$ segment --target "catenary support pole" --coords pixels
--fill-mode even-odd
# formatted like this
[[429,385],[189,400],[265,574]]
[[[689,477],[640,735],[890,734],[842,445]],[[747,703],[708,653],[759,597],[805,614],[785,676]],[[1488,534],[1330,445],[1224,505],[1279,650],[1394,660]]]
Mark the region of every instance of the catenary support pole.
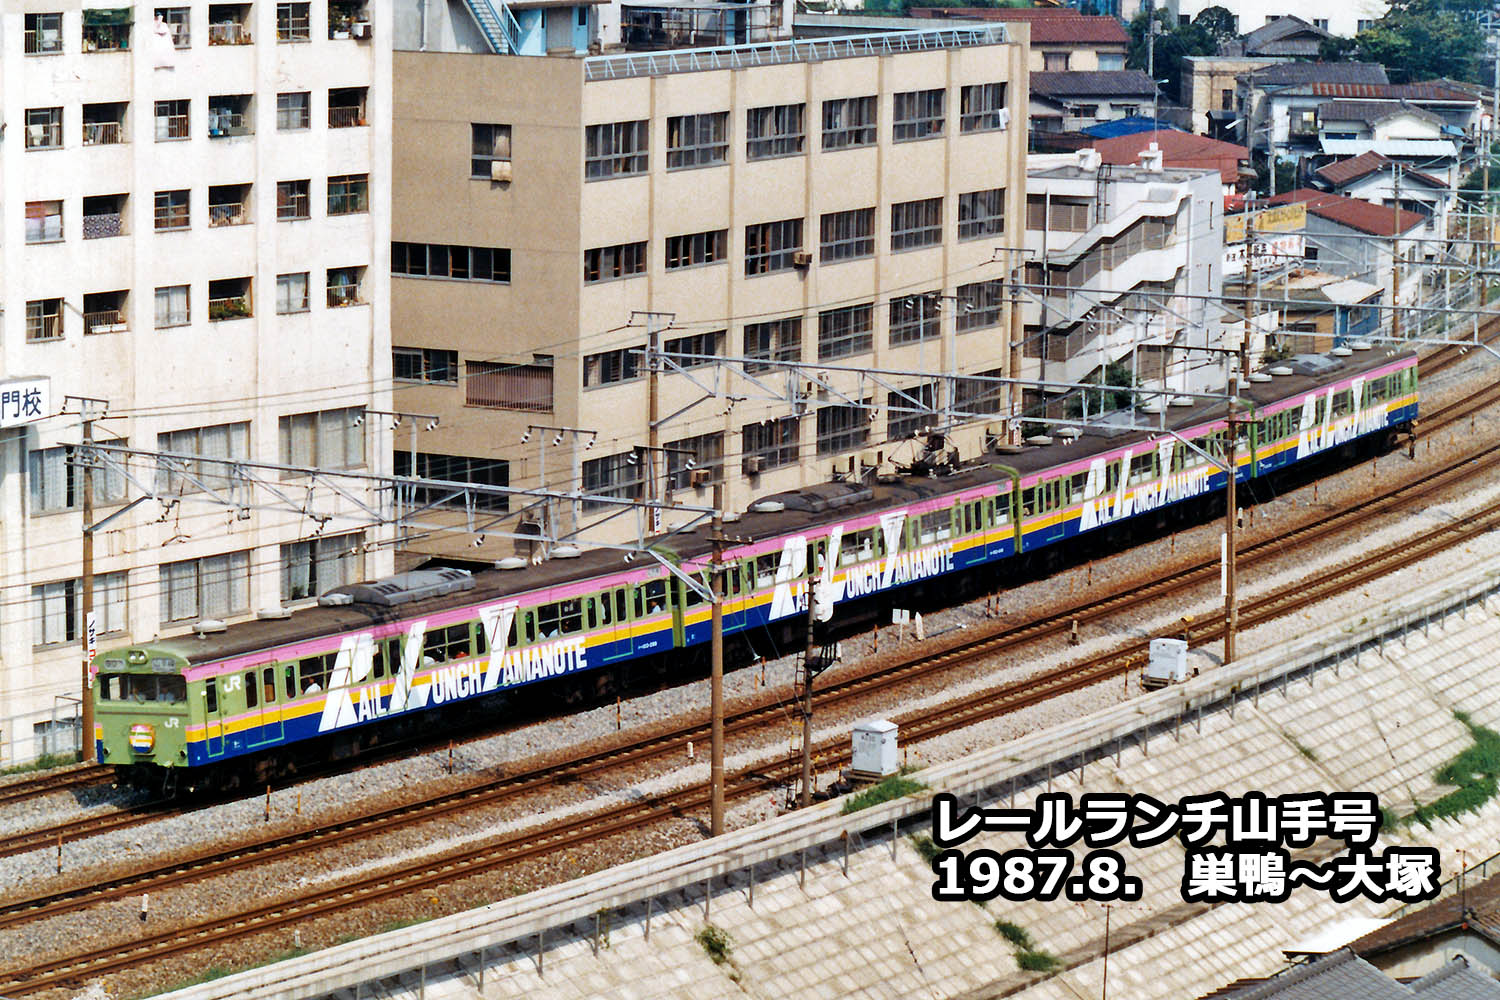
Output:
[[724,831],[724,728],[723,683],[724,666],[723,649],[723,602],[725,594],[725,575],[723,563],[723,512],[724,489],[722,482],[714,485],[711,540],[713,545],[711,587],[713,591],[711,641],[711,814],[710,831],[712,836],[720,836]]

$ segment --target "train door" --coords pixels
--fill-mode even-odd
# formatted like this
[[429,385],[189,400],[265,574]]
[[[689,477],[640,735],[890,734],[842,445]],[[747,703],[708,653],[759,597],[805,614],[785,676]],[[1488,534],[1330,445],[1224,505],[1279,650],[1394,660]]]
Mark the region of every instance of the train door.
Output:
[[269,663],[247,673],[245,679],[248,702],[253,686],[259,705],[259,736],[257,744],[280,742],[284,735],[280,701],[276,696],[275,665]]
[[628,658],[634,655],[634,639],[631,622],[627,610],[626,587],[617,587],[602,594],[599,599],[601,627],[609,637],[608,651],[602,659],[609,661]]
[[224,753],[224,735],[218,683],[218,678],[211,677],[205,680],[204,695],[206,751],[209,758],[220,756]]

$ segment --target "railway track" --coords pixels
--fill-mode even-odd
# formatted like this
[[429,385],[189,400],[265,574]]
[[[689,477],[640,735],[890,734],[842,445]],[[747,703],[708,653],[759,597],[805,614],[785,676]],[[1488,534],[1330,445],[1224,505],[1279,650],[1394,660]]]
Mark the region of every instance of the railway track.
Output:
[[[659,821],[701,809],[708,802],[708,786],[702,784],[619,805],[543,830],[518,831],[487,843],[362,878],[340,882],[297,899],[258,906],[172,930],[0,974],[0,989],[6,996],[24,996],[214,944],[245,937],[493,871],[572,846],[630,832]],[[908,741],[930,739],[1130,672],[1145,660],[1149,640],[1142,639],[1076,664],[898,718]],[[1500,527],[1499,502],[1466,521],[1437,527],[1367,556],[1354,565],[1325,570],[1298,584],[1294,591],[1279,593],[1245,603],[1242,616],[1244,628],[1281,617]],[[726,799],[732,801],[777,787],[790,778],[796,763],[788,761],[739,771],[726,780]],[[848,741],[839,738],[821,743],[814,751],[820,769],[848,762]],[[1190,629],[1190,640],[1200,643],[1222,636],[1222,623],[1203,623]]]
[[[701,788],[626,804],[551,831],[527,831],[433,861],[340,886],[327,898],[261,906],[224,920],[155,936],[145,952],[127,945],[59,961],[0,978],[0,992],[20,995],[243,934],[249,934],[351,905],[363,905],[430,885],[465,877],[702,807],[707,793]],[[86,907],[102,900],[193,881],[317,847],[470,808],[680,749],[688,739],[702,739],[706,726],[691,724],[637,743],[593,753],[562,766],[502,777],[431,800],[303,832],[206,854],[99,884],[0,905],[0,927]],[[1206,582],[1219,573],[1216,560],[1196,565],[1142,590],[1096,602],[1079,603],[1041,621],[995,631],[827,686],[819,693],[818,706],[824,708],[892,685],[991,656],[1066,630],[1072,620],[1097,619]],[[1087,661],[900,720],[909,740],[926,739],[1118,676],[1144,662],[1147,642],[1143,640]],[[1500,510],[1438,529],[1362,561],[1358,570],[1331,570],[1316,576],[1292,596],[1276,595],[1243,606],[1242,627],[1249,627],[1415,561],[1455,541],[1500,526]],[[1477,461],[1500,452],[1497,445],[1475,450],[1454,464],[1384,493],[1356,510],[1334,513],[1241,552],[1242,567],[1285,549],[1288,539],[1307,545],[1352,523],[1445,488],[1477,471]],[[780,785],[788,777],[787,765],[780,764],[733,775],[729,790],[734,798]],[[785,718],[782,703],[768,701],[727,718],[725,731],[733,736]],[[1452,422],[1500,398],[1499,385],[1433,413],[1432,420]],[[818,767],[827,768],[845,760],[843,740],[817,748]],[[1206,622],[1189,628],[1192,642],[1214,641],[1223,627]]]
[[46,770],[25,778],[0,785],[0,805],[23,800],[58,791],[101,784],[113,777],[113,768],[101,765],[76,765]]

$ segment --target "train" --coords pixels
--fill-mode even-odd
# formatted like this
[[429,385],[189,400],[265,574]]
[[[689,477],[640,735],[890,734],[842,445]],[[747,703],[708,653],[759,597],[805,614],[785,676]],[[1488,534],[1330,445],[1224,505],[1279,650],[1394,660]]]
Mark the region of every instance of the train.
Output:
[[[132,784],[187,788],[267,780],[300,764],[355,755],[398,732],[431,731],[455,715],[497,716],[510,692],[548,681],[585,696],[642,667],[669,674],[709,645],[711,606],[682,577],[708,579],[713,548],[706,528],[655,538],[650,556],[623,562],[618,552],[557,549],[544,561],[511,558],[477,570],[439,566],[330,590],[314,606],[196,630],[196,634],[103,650],[93,660],[96,757]],[[727,640],[767,649],[803,637],[811,583],[836,609],[891,605],[906,595],[958,594],[973,579],[999,587],[1021,562],[1044,556],[1071,538],[1151,532],[1176,511],[1225,489],[1228,423],[1224,405],[1210,402],[1164,408],[1158,432],[1102,424],[1012,453],[990,452],[941,474],[931,467],[876,479],[820,483],[759,498],[735,519],[724,555],[723,630]],[[1364,445],[1383,448],[1415,427],[1419,392],[1416,354],[1360,345],[1295,356],[1249,377],[1235,422],[1236,482],[1249,482]]]

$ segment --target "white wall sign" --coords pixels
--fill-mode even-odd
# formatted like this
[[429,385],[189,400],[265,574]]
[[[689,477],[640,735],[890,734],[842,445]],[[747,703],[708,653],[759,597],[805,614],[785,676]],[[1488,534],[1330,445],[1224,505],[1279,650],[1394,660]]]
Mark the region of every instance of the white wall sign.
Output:
[[51,415],[52,403],[49,377],[35,376],[0,381],[0,429],[32,423]]

